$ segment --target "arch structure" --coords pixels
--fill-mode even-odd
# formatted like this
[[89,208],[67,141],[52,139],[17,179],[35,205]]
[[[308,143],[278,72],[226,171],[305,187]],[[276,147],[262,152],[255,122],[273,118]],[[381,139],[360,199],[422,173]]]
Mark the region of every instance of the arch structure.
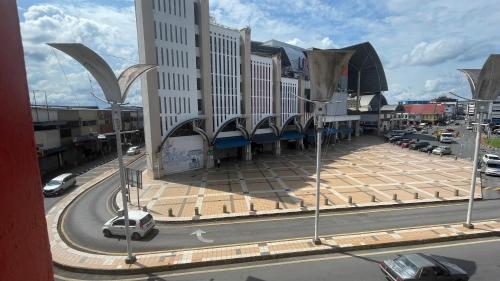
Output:
[[[215,133],[211,142],[211,143],[215,148],[220,149],[243,147],[249,144],[250,140],[250,135],[245,128],[244,124],[245,119],[241,117],[236,117],[229,119],[221,125]],[[242,134],[238,136],[238,135],[226,137],[219,137],[220,133],[222,133],[230,124],[234,123],[234,129]]]
[[[260,143],[272,143],[279,139],[279,130],[274,121],[275,121],[274,116],[267,116],[263,118],[255,125],[255,126],[250,134],[250,141]],[[261,133],[257,133],[260,128],[261,130],[264,125],[268,125],[272,132]]]
[[196,117],[194,118],[188,119],[179,123],[173,128],[172,128],[164,138],[161,143],[159,147],[157,152],[161,152],[168,138],[170,137],[180,129],[186,125],[191,124],[192,124],[192,131],[193,131],[202,136],[203,140],[207,142],[208,143],[210,143],[210,140],[205,131],[199,126],[204,120],[203,118]]

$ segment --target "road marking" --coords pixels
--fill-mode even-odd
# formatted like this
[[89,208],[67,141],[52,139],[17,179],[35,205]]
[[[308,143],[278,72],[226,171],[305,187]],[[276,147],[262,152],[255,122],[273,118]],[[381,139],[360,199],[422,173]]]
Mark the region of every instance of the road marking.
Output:
[[212,243],[215,241],[208,239],[206,239],[201,236],[204,234],[206,234],[206,232],[200,229],[199,229],[194,232],[190,234],[192,235],[196,235],[197,239],[202,242],[205,243]]
[[[202,247],[188,248],[166,249],[154,251],[144,252],[136,252],[136,254],[143,255],[158,254],[166,252],[188,251],[203,250],[203,249],[220,248],[236,246],[240,246],[251,245],[261,243],[267,243],[282,242],[307,239],[311,238],[311,236],[307,236],[303,237],[297,237],[281,239],[270,240],[256,241],[246,242],[227,244],[221,244],[209,246]],[[445,224],[460,224],[464,221],[459,221],[457,222],[444,223],[438,224],[426,225],[422,225],[404,228],[377,229],[365,231],[360,231],[345,233],[328,234],[324,234],[320,235],[322,237],[337,236],[360,235],[369,233],[380,232],[387,232],[401,230],[405,230],[423,228],[430,228],[444,225]],[[75,245],[81,249],[84,249],[91,252],[106,255],[126,255],[126,252],[108,252],[96,250],[84,247],[72,242]],[[500,219],[500,218],[491,218],[487,219],[474,221],[475,223],[486,222],[494,220]]]
[[[295,264],[344,259],[355,258],[354,256],[346,255],[345,254],[340,256],[321,257],[305,259],[277,262],[272,262],[264,264],[249,265],[226,268],[211,269],[205,270],[186,272],[173,273],[161,275],[154,275],[159,278],[194,275],[222,272],[235,271],[248,269],[270,267]],[[363,257],[376,256],[388,254],[435,249],[473,245],[479,244],[500,242],[500,238],[493,238],[495,239],[466,241],[455,243],[448,243],[440,245],[436,245],[415,247],[409,247],[401,249],[397,249],[382,251],[374,251],[366,253],[357,254],[356,257]],[[61,280],[70,281],[85,280],[83,279],[74,279],[55,274],[54,276]],[[140,277],[136,278],[127,278],[125,279],[121,278],[122,281],[133,281],[144,280],[144,277]],[[112,280],[98,279],[102,281],[114,281]],[[94,279],[86,279],[89,280],[96,280]],[[336,254],[342,254],[341,252]]]

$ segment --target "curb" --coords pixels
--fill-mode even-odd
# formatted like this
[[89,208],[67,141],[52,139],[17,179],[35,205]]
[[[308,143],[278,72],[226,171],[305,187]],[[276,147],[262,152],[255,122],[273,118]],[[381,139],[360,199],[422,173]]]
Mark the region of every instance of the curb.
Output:
[[[257,218],[270,217],[270,218],[275,217],[290,216],[308,214],[313,214],[316,209],[308,209],[306,210],[291,210],[287,212],[273,213],[260,213],[238,216],[213,217],[188,220],[177,220],[168,221],[155,219],[155,222],[160,225],[172,225],[195,224],[209,222],[214,222],[238,220],[249,220]],[[444,205],[456,203],[464,203],[470,200],[466,198],[456,199],[432,201],[414,202],[387,204],[364,206],[343,207],[335,208],[320,209],[320,213],[340,213],[354,211],[370,210],[388,208],[402,208],[410,206],[424,206],[437,205],[441,204]],[[475,198],[474,201],[482,201],[484,198]],[[113,206],[116,206],[116,200],[113,200]],[[119,191],[114,196],[115,198]]]
[[386,248],[415,245],[462,240],[500,236],[500,231],[487,232],[461,235],[448,237],[442,237],[418,240],[383,243],[375,245],[368,245],[344,247],[331,247],[331,249],[323,249],[276,254],[271,254],[264,256],[245,257],[221,260],[194,262],[187,264],[167,265],[143,268],[125,269],[90,269],[74,266],[63,265],[54,263],[59,267],[68,271],[92,274],[111,275],[115,274],[124,275],[142,274],[172,270],[185,269],[208,266],[212,266],[230,264],[259,261],[295,257],[334,253],[342,253],[352,251],[356,251],[372,249]]

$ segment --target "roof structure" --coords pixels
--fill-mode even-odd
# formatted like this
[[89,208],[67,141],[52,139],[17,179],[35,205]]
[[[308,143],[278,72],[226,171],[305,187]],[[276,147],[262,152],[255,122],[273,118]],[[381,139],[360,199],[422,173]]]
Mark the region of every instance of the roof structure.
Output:
[[441,104],[406,104],[405,106],[404,104],[405,111],[406,113],[417,114],[444,114],[445,110],[445,106]]
[[251,53],[257,55],[269,57],[278,54],[280,54],[281,58],[281,63],[282,67],[284,67],[291,66],[291,64],[286,52],[285,52],[284,48],[264,45],[263,46],[263,42],[251,41]]
[[288,58],[293,72],[299,72],[303,71],[305,54],[304,53],[305,49],[304,49],[300,47],[276,40],[273,39],[262,43],[262,45],[266,46],[277,47],[282,48],[286,54]]
[[348,90],[355,93],[358,89],[358,73],[361,73],[360,94],[363,95],[376,93],[389,90],[388,89],[386,78],[383,66],[377,53],[369,41],[359,44],[346,47],[341,49],[350,50],[354,50],[355,52],[349,63],[348,84]]
[[478,79],[481,69],[457,69],[460,71],[465,75],[468,82],[470,86],[472,95],[474,97],[475,95]]
[[391,105],[384,105],[381,107],[381,111],[384,112],[403,112],[404,110],[404,106],[400,104],[393,104]]
[[476,90],[474,97],[482,100],[495,100],[500,93],[500,54],[491,54],[488,58],[482,68],[478,78]]

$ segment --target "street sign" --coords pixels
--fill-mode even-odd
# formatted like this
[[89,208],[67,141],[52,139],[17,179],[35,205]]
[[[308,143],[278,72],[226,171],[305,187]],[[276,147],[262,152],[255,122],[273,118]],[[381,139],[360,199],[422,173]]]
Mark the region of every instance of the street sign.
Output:
[[138,170],[135,170],[130,168],[126,168],[125,173],[126,171],[126,183],[130,186],[136,187],[140,189],[142,189],[142,171]]

